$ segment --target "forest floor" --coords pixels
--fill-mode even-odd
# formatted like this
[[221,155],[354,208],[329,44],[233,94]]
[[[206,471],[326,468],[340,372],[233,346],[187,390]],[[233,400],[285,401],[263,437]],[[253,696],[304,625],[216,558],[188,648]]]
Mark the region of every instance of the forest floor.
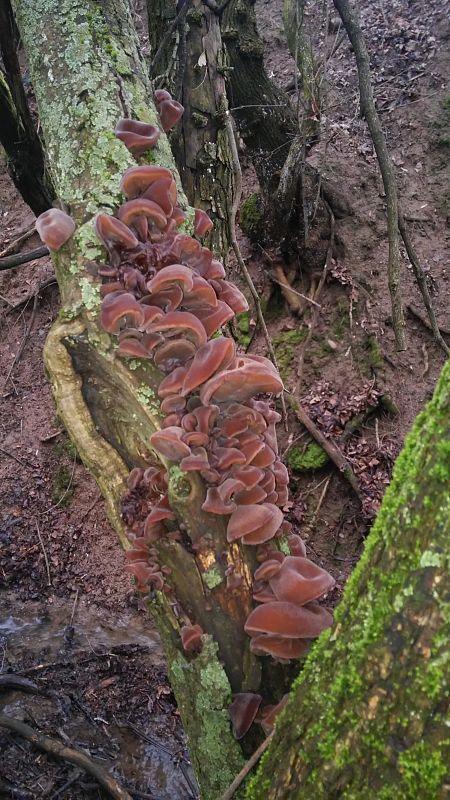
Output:
[[[53,274],[50,259],[42,259],[0,274],[0,391],[1,395],[0,428],[0,675],[10,672],[35,680],[42,694],[0,693],[0,710],[84,749],[116,775],[136,798],[183,800],[196,796],[176,707],[168,685],[158,636],[123,570],[124,556],[106,518],[104,502],[57,419],[42,361],[42,346],[59,307],[57,285],[47,286],[33,302],[40,285]],[[310,556],[333,574],[338,584],[330,600],[335,605],[360,552],[405,435],[418,412],[431,395],[445,357],[420,319],[407,312],[407,351],[395,351],[386,274],[387,252],[385,201],[371,140],[358,111],[357,79],[353,53],[332,14],[325,37],[319,16],[322,4],[308,4],[308,19],[320,52],[340,44],[326,64],[327,89],[323,139],[308,158],[319,169],[338,201],[335,236],[339,247],[321,295],[319,313],[306,343],[310,321],[294,319],[274,294],[260,251],[242,236],[242,249],[265,305],[267,320],[287,389],[296,393],[319,428],[344,451],[360,486],[360,498],[342,476],[313,446],[293,414],[289,414],[289,434],[280,429],[282,451],[292,465],[288,516],[306,541]],[[360,0],[372,62],[375,95],[399,181],[404,210],[422,264],[428,276],[437,317],[443,329],[450,329],[448,256],[450,203],[449,176],[450,112],[448,3],[441,0],[392,0],[390,4]],[[15,737],[0,734],[0,797],[79,799],[105,796],[83,773],[31,750]],[[282,28],[280,1],[258,0],[258,22],[266,47],[268,73],[284,88],[292,84],[294,69]],[[33,223],[33,215],[15,191],[0,156],[0,251]],[[405,254],[401,255],[403,303],[424,315],[423,305]],[[253,171],[243,155],[246,195],[254,188]],[[250,351],[264,353],[264,339],[256,331]],[[37,234],[22,244],[22,252],[39,245]],[[295,288],[307,289],[307,275]]]

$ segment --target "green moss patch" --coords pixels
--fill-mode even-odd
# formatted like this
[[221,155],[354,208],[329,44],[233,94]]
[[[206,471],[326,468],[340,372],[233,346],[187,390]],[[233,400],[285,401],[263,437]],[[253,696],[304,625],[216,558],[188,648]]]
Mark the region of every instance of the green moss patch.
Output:
[[315,441],[305,446],[295,445],[291,447],[287,455],[287,462],[289,467],[293,470],[299,472],[305,472],[320,469],[328,463],[329,457],[321,447]]
[[281,377],[285,380],[288,378],[293,364],[295,360],[296,347],[305,339],[307,334],[305,330],[292,330],[288,331],[283,331],[273,338],[273,344]]
[[239,220],[242,231],[252,240],[257,240],[261,234],[262,228],[262,202],[260,194],[256,193],[252,193],[244,202],[240,209],[240,216]]

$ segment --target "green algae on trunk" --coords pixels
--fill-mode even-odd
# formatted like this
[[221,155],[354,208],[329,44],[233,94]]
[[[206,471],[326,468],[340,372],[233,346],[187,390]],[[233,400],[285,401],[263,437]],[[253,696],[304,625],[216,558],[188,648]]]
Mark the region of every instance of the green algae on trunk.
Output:
[[446,701],[450,679],[448,643],[450,632],[450,575],[448,549],[450,526],[450,362],[445,365],[432,400],[419,415],[395,465],[393,477],[359,563],[347,585],[342,602],[336,612],[334,628],[324,633],[315,645],[291,693],[290,700],[278,722],[273,741],[248,791],[248,800],[323,800],[337,796],[350,800],[373,796],[385,800],[438,800],[447,796],[450,749]]

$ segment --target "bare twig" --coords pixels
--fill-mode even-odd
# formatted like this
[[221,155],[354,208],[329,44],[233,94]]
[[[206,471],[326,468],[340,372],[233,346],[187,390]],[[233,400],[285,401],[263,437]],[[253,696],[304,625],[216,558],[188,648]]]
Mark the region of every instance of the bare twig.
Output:
[[27,467],[31,469],[38,469],[38,466],[30,462],[27,462],[21,459],[12,453],[8,451],[1,447],[0,448],[0,453],[2,453],[6,456],[10,458],[23,466]]
[[64,745],[58,741],[40,733],[24,723],[6,715],[0,713],[0,726],[12,731],[28,741],[41,751],[68,762],[82,769],[97,780],[100,785],[116,800],[132,800],[131,796],[116,780],[84,753]]
[[14,368],[20,359],[25,347],[27,341],[29,337],[35,320],[37,310],[39,295],[37,291],[34,296],[32,312],[22,340],[9,370],[6,377],[4,384],[4,389],[6,387],[14,369]]
[[259,760],[269,745],[274,734],[272,732],[261,744],[255,751],[238,774],[220,800],[232,800],[235,793],[249,773]]
[[36,231],[34,222],[30,227],[23,231],[3,249],[0,253],[0,259],[5,257],[11,254],[17,253],[23,243],[29,239]]
[[[242,176],[237,147],[233,127],[231,113],[225,109],[224,118],[224,122],[228,138],[229,145],[232,158],[232,167],[235,186],[235,190],[229,218],[230,236],[231,246],[235,254],[237,261],[251,293],[254,301],[258,320],[261,326],[269,354],[274,366],[278,369],[277,359],[272,344],[262,310],[259,296],[241,253],[237,240],[236,231],[236,216],[240,203],[242,192]],[[286,430],[288,429],[287,418],[287,410],[284,396],[282,393],[281,398],[282,415],[284,424]]]
[[37,518],[35,520],[37,533],[42,552],[43,552],[47,575],[47,585],[50,586],[52,585],[51,578],[49,563],[44,543],[41,534]]
[[49,255],[48,247],[42,246],[26,253],[15,255],[13,255],[0,259],[0,271],[11,269],[15,267],[43,257]]
[[360,24],[358,11],[353,10],[349,0],[333,0],[334,5],[340,16],[354,50],[358,73],[361,111],[366,120],[374,145],[383,182],[386,199],[389,249],[388,266],[388,280],[391,299],[393,326],[395,334],[397,349],[401,351],[406,349],[405,326],[400,289],[400,266],[398,234],[398,195],[395,175],[383,130],[375,105],[372,87],[369,57],[363,32]]
[[[430,322],[416,309],[410,303],[407,307],[407,311],[414,317],[422,323],[428,330],[432,330]],[[450,328],[446,328],[439,324],[439,331],[442,336],[442,334],[450,336]]]
[[323,503],[331,481],[332,475],[330,475],[326,481],[325,485],[323,489],[316,508],[313,514],[311,521],[312,523],[316,520],[321,507]]

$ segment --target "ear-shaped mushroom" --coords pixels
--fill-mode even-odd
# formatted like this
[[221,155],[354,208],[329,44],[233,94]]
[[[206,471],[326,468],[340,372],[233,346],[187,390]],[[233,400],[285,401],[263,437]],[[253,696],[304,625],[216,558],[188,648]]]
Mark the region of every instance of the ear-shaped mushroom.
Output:
[[120,189],[128,199],[136,198],[144,193],[154,182],[163,178],[173,180],[173,176],[170,170],[161,166],[151,165],[141,165],[128,168],[123,175],[120,184]]
[[179,284],[182,288],[183,292],[191,292],[194,284],[194,275],[190,268],[180,264],[174,264],[163,268],[147,283],[147,288],[150,293],[155,293],[166,290],[174,284]]
[[217,308],[218,304],[217,296],[211,284],[205,279],[197,275],[194,275],[193,284],[193,288],[189,293],[185,293],[183,300],[183,309],[190,310],[196,313],[196,309],[213,309]]
[[160,384],[158,388],[158,396],[163,398],[173,394],[179,392],[183,383],[187,370],[187,368],[180,366],[171,371],[167,376]]
[[148,150],[154,147],[160,136],[160,131],[155,127],[149,124],[136,120],[124,118],[119,121],[115,129],[115,134],[135,156],[139,156]]
[[263,503],[267,498],[267,494],[260,486],[256,486],[251,489],[245,489],[237,493],[235,499],[237,504],[240,505],[258,504]]
[[219,373],[213,377],[202,386],[200,396],[202,402],[205,406],[210,402],[223,402],[232,399],[239,402],[247,400],[253,395],[263,392],[270,392],[278,394],[283,390],[283,384],[279,375],[262,364],[252,363],[246,359],[238,359],[243,362],[242,366]]
[[281,565],[278,560],[272,559],[268,559],[262,563],[260,567],[257,568],[254,574],[254,579],[257,581],[268,580],[273,577],[278,573],[281,568]]
[[310,641],[302,638],[287,638],[268,635],[262,635],[256,637],[251,640],[250,647],[251,652],[257,655],[269,655],[276,659],[284,661],[284,660],[297,659],[303,657],[308,651],[310,647]]
[[195,236],[202,237],[213,228],[213,222],[209,217],[204,210],[196,208],[194,216],[194,232]]
[[225,270],[222,264],[218,261],[213,259],[207,271],[204,276],[208,280],[221,279],[225,277]]
[[260,544],[272,538],[280,527],[283,520],[283,515],[280,509],[273,505],[265,503],[261,505],[251,505],[239,506],[233,513],[228,523],[227,530],[227,539],[229,543],[241,538],[245,544]]
[[197,650],[201,647],[203,631],[200,625],[186,625],[181,628],[180,633],[183,649],[187,652],[191,652]]
[[100,316],[100,322],[103,328],[110,333],[116,333],[119,331],[121,322],[124,317],[131,319],[132,323],[135,327],[139,327],[142,323],[144,319],[144,315],[142,307],[138,304],[134,296],[129,293],[125,293],[118,295],[108,295],[103,301]]
[[62,210],[56,208],[52,208],[39,215],[35,223],[36,229],[42,241],[50,250],[57,251],[64,245],[73,234],[76,226],[72,218]]
[[201,472],[203,470],[208,470],[210,466],[207,452],[204,447],[200,447],[193,449],[190,455],[182,459],[180,463],[180,468],[186,472],[193,471]]
[[275,721],[278,715],[285,706],[288,699],[288,694],[285,694],[278,704],[266,706],[262,709],[258,715],[258,721],[261,725],[267,737],[271,733],[274,727]]
[[149,220],[160,230],[164,229],[167,223],[167,218],[160,206],[151,200],[139,197],[135,199],[130,200],[120,207],[118,213],[118,218],[126,225],[134,224],[139,217],[144,217]]
[[95,228],[98,236],[106,246],[109,251],[111,248],[126,249],[134,249],[139,243],[137,238],[131,230],[120,220],[104,213],[99,213],[96,219]]
[[253,693],[240,693],[234,695],[232,703],[229,708],[229,713],[232,724],[233,732],[234,737],[238,740],[242,738],[248,731],[254,721],[261,703],[262,699],[261,695]]
[[157,350],[154,357],[155,365],[166,372],[169,372],[177,367],[182,366],[194,356],[196,352],[195,345],[190,341],[186,339],[174,339],[163,343]]
[[243,483],[245,489],[249,490],[252,489],[260,483],[264,477],[264,473],[263,470],[249,466],[233,466],[229,473],[231,477],[233,477]]
[[198,430],[208,434],[219,414],[219,407],[214,405],[210,405],[205,407],[201,406],[194,408],[193,413],[197,420],[197,424]]
[[306,558],[306,548],[304,543],[300,536],[296,534],[290,534],[288,537],[288,543],[290,551],[292,556],[297,556],[301,557]]
[[174,311],[168,313],[149,328],[149,332],[170,332],[170,335],[184,335],[194,343],[198,347],[206,344],[207,338],[205,329],[200,321],[194,315],[189,312]]
[[226,368],[234,358],[236,350],[234,342],[231,338],[220,337],[209,341],[203,346],[198,349],[190,366],[184,382],[182,393],[185,396],[204,383],[213,375],[217,372]]
[[117,355],[124,358],[144,358],[148,359],[151,358],[151,354],[147,350],[145,346],[139,340],[132,338],[126,338],[120,342],[119,346],[116,352]]
[[196,315],[201,321],[205,329],[207,336],[210,337],[235,316],[233,310],[225,303],[218,300],[216,308],[198,309],[196,311]]
[[159,307],[166,312],[175,310],[180,306],[183,299],[183,293],[182,289],[179,285],[174,284],[160,291],[147,296],[141,300],[142,303],[154,305]]
[[333,619],[331,614],[324,608],[316,604],[301,606],[288,602],[277,601],[260,605],[252,611],[246,621],[244,629],[251,637],[263,634],[292,638],[315,638],[326,628],[331,626]]
[[158,111],[163,129],[166,133],[174,127],[181,117],[184,111],[184,107],[172,98],[170,99],[165,99],[160,102],[158,106]]
[[166,90],[161,89],[157,89],[156,91],[155,89],[154,96],[155,104],[158,105],[165,100],[170,100],[171,98],[171,94]]
[[162,209],[168,218],[172,215],[177,199],[177,192],[175,180],[168,178],[162,178],[155,181],[149,187],[143,194],[142,197],[150,200],[158,204]]
[[333,577],[326,571],[307,558],[288,556],[284,560],[278,573],[272,576],[268,581],[278,600],[303,605],[317,599],[332,589],[336,583]]
[[227,479],[219,486],[208,487],[206,499],[202,506],[202,510],[210,513],[223,515],[231,514],[236,508],[236,504],[231,499],[235,491],[242,487],[242,483],[234,479]]
[[214,287],[217,288],[219,299],[226,303],[232,308],[235,313],[241,313],[249,310],[249,306],[247,300],[241,291],[233,284],[225,280],[218,280],[214,282]]
[[171,461],[178,462],[180,461],[191,453],[190,448],[182,441],[181,437],[183,428],[172,426],[156,432],[151,435],[150,440],[151,445],[162,455]]

